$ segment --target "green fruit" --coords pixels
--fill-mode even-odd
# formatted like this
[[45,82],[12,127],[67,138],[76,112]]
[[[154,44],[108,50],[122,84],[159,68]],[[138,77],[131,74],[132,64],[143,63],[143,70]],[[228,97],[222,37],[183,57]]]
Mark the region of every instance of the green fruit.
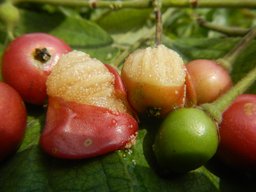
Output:
[[6,23],[17,23],[19,19],[20,15],[19,16],[19,11],[12,3],[7,1],[8,2],[5,2],[1,4],[0,5],[0,16],[1,20],[5,22]]
[[216,124],[206,113],[199,109],[195,108],[180,108],[173,112],[168,115],[163,122],[156,136],[155,141],[153,148],[156,158],[159,167],[163,169],[168,172],[181,173],[187,172],[191,170],[195,169],[201,166],[207,162],[216,152],[218,145],[218,133],[217,129]]
[[18,8],[15,7],[11,2],[7,1],[5,2],[0,4],[0,20],[2,20],[5,24],[7,29],[8,35],[12,38],[13,35],[12,35],[14,27],[16,26],[20,18],[20,14]]

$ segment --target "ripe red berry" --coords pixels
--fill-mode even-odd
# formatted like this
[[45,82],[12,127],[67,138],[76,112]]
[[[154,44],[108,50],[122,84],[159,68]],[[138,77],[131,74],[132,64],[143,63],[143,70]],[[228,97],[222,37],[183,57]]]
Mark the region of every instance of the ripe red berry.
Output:
[[46,85],[45,85],[47,77],[51,71],[52,67],[57,63],[61,55],[72,50],[67,44],[58,38],[48,34],[42,33],[32,33],[30,34],[26,34],[19,37],[12,41],[5,50],[3,54],[2,65],[2,75],[5,82],[9,84],[17,90],[24,100],[29,103],[36,104],[40,105],[44,103],[47,97],[46,92]]
[[196,93],[197,103],[199,104],[211,102],[215,100],[229,89],[230,89],[232,85],[232,81],[228,71],[214,61],[213,60],[199,59],[198,60],[194,60],[185,65],[190,76],[191,82],[192,83]]
[[244,94],[237,97],[230,107],[224,112],[222,120],[219,131],[220,135],[220,144],[218,153],[218,157],[225,163],[230,166],[237,169],[247,169],[251,170],[256,169],[256,107],[256,95],[252,94]]
[[18,93],[12,87],[5,83],[1,82],[0,83],[0,160],[4,159],[5,158],[17,150],[23,138],[25,132],[27,115],[25,106],[22,99]]

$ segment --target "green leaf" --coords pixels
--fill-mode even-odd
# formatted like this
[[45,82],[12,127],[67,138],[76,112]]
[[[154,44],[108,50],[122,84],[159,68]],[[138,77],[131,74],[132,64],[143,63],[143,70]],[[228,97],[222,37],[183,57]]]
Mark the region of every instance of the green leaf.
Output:
[[99,59],[101,62],[109,64],[112,64],[113,60],[120,52],[120,50],[118,48],[114,47],[111,45],[107,46],[105,46],[97,48],[83,48],[85,49],[80,48],[79,50],[83,51],[89,54],[91,57]]
[[55,159],[48,156],[41,151],[37,145],[32,145],[19,152],[0,167],[1,172],[0,183],[0,190],[9,192],[16,191],[93,191],[97,192],[108,191],[153,191],[158,190],[169,191],[169,187],[176,190],[205,191],[217,191],[216,186],[212,184],[211,179],[206,170],[202,169],[189,173],[175,180],[169,180],[161,179],[149,165],[143,155],[143,139],[147,131],[141,129],[136,146],[132,149],[125,151],[119,151],[100,157],[92,159],[73,161]]
[[[112,40],[111,36],[100,27],[96,24],[91,21],[86,20],[79,17],[72,17],[74,16],[67,17],[62,14],[57,12],[51,14],[29,11],[25,10],[21,10],[21,20],[15,31],[16,36],[18,36],[25,33],[40,32],[50,33],[62,39],[71,46],[75,48],[97,48],[111,44]],[[4,26],[1,26],[0,29],[5,32]]]
[[59,25],[61,24],[61,23],[65,18],[65,16],[59,13],[53,13],[51,14],[43,12],[38,12],[23,10],[20,9],[21,15],[20,21],[15,31],[15,35],[18,36],[25,33],[40,32],[50,33],[51,31]]
[[102,29],[99,26],[92,22],[81,18],[71,17],[67,17],[60,25],[50,32],[52,34],[61,38],[70,45],[75,48],[97,47],[97,48],[108,45],[112,43],[112,39],[111,36]]
[[97,23],[108,32],[111,33],[121,33],[138,29],[145,25],[147,20],[148,20],[151,13],[152,13],[152,9],[144,9],[140,10],[136,9],[119,9],[121,10],[111,11],[105,14],[99,19],[98,19]]
[[[20,146],[18,151],[21,152],[25,150],[31,146],[37,145],[38,144],[41,131],[41,127],[42,129],[44,125],[45,115],[46,111],[40,107],[30,106],[27,105],[26,108],[28,109],[27,123],[26,130],[22,145]],[[32,114],[34,115],[29,115]]]

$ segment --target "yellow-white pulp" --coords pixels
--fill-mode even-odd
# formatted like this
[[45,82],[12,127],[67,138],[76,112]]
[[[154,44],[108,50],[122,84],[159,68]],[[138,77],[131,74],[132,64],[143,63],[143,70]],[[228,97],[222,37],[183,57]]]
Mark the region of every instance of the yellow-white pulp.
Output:
[[106,108],[116,112],[126,112],[127,109],[123,102],[120,98],[116,97],[114,85],[115,78],[113,74],[109,72],[103,63],[96,59],[91,57],[87,54],[83,52],[79,51],[72,51],[62,56],[58,62],[53,68],[52,71],[47,80],[47,94],[50,96],[60,97],[64,99],[69,101],[73,101],[77,103],[93,105]]

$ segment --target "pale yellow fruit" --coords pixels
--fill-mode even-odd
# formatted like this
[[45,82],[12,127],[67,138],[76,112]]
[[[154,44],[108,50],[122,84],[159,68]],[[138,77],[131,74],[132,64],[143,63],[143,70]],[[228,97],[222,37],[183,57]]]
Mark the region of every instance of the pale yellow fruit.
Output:
[[53,68],[51,73],[48,78],[46,83],[47,87],[47,95],[54,97],[60,97],[65,100],[69,101],[73,101],[77,103],[92,105],[107,108],[113,111],[121,112],[125,112],[127,110],[125,105],[122,100],[116,97],[114,84],[115,78],[113,74],[109,72],[109,71],[103,63],[96,59],[91,57],[87,54],[83,52],[79,51],[72,51],[62,56],[58,62]]
[[131,104],[139,113],[143,113],[153,111],[154,115],[159,115],[164,116],[173,109],[184,105],[185,99],[185,80],[186,76],[184,63],[182,59],[179,54],[163,45],[160,45],[156,47],[150,47],[143,49],[137,50],[129,55],[124,64],[121,72],[122,78],[127,89],[128,95],[129,100]]

